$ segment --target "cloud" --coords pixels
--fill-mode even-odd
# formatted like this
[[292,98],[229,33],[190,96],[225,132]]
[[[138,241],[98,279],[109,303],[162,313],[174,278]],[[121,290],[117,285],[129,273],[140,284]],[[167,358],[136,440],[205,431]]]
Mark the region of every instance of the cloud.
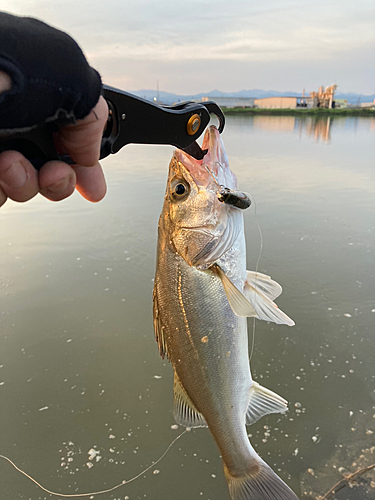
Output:
[[[358,0],[354,3],[335,0],[269,0],[263,3],[246,0],[162,0],[155,2],[147,0],[108,0],[104,2],[96,0],[66,0],[62,3],[52,3],[48,0],[3,0],[3,7],[15,12],[36,16],[70,33],[83,48],[91,63],[113,79],[131,84],[133,89],[142,87],[144,82],[154,80],[157,74],[176,87],[170,89],[181,93],[188,82],[196,81],[201,87],[220,87],[220,79],[213,84],[214,78],[226,71],[233,72],[227,77],[224,73],[223,80],[231,80],[231,90],[252,87],[252,80],[267,88],[281,89],[281,84],[292,90],[299,88],[303,79],[315,71],[314,80],[332,81],[340,74],[340,89],[367,92],[374,91],[372,82],[375,50],[374,7],[372,0]],[[200,71],[200,76],[187,74],[188,71]],[[256,74],[248,68],[254,69],[263,71],[263,75]],[[316,83],[306,80],[305,85],[311,87]],[[194,87],[191,92],[202,90]]]

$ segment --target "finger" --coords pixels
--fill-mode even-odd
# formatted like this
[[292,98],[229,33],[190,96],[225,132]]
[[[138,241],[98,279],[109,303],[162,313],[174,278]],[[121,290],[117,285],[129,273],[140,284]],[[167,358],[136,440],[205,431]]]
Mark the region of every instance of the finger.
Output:
[[0,186],[0,207],[6,202],[7,198],[6,194],[4,192]]
[[12,81],[9,75],[2,71],[0,71],[0,93],[10,90],[12,86]]
[[88,116],[81,120],[78,120],[76,124],[67,126],[60,129],[59,134],[59,141],[63,147],[74,161],[79,165],[88,166],[96,165],[100,157],[100,149],[103,132],[105,126],[108,118],[108,107],[105,99],[101,96],[97,104],[93,109]]
[[101,167],[99,163],[94,166],[90,167],[86,167],[75,165],[74,168],[76,174],[77,182],[76,188],[83,197],[92,202],[97,202],[104,198],[107,189],[104,175]]
[[16,151],[6,151],[0,154],[0,188],[5,195],[15,201],[24,202],[34,197],[39,192],[38,175],[32,164],[21,154]]
[[43,165],[39,172],[39,179],[40,193],[51,201],[59,201],[66,198],[71,195],[74,191],[76,183],[76,175],[74,169],[69,165],[63,162],[57,161],[50,161]]

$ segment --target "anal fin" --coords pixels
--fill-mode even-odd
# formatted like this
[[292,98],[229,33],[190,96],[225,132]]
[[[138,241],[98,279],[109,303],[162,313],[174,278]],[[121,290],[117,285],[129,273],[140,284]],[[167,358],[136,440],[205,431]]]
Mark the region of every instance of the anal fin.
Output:
[[175,371],[174,373],[174,385],[173,389],[174,393],[173,414],[176,423],[185,427],[207,427],[207,424],[202,414],[197,410],[187,394],[178,377]]
[[250,389],[249,403],[246,415],[246,424],[251,425],[261,418],[262,416],[273,413],[282,413],[288,410],[288,404],[286,400],[277,394],[270,390],[265,388],[256,382],[253,383]]

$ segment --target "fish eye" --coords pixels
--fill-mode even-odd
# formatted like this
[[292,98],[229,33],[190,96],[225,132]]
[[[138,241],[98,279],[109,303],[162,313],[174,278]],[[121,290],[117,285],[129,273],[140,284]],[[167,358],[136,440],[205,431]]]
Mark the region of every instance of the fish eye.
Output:
[[175,179],[171,184],[170,192],[171,192],[172,199],[176,201],[180,201],[186,198],[189,193],[189,186],[186,182],[181,180],[182,179]]
[[175,194],[179,196],[184,194],[186,190],[184,184],[180,183],[175,186]]

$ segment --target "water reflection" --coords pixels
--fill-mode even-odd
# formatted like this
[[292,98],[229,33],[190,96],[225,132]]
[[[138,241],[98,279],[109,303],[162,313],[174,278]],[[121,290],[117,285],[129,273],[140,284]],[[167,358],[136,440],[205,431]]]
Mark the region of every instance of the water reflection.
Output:
[[[331,117],[327,117],[313,118],[306,120],[305,128],[306,132],[309,136],[313,137],[315,141],[321,140],[324,142],[329,142],[331,139],[330,133],[331,121]],[[303,127],[303,122],[304,121],[300,120],[300,129],[302,133]]]
[[250,119],[254,128],[270,132],[298,132],[300,136],[305,135],[317,141],[321,141],[327,143],[331,142],[331,133],[333,128],[337,127],[341,129],[350,124],[351,130],[359,125],[364,128],[373,131],[375,130],[375,118],[344,117],[326,116],[273,116],[265,115],[251,117]]
[[253,121],[253,127],[266,131],[275,132],[290,132],[294,131],[295,127],[295,116],[254,116]]

